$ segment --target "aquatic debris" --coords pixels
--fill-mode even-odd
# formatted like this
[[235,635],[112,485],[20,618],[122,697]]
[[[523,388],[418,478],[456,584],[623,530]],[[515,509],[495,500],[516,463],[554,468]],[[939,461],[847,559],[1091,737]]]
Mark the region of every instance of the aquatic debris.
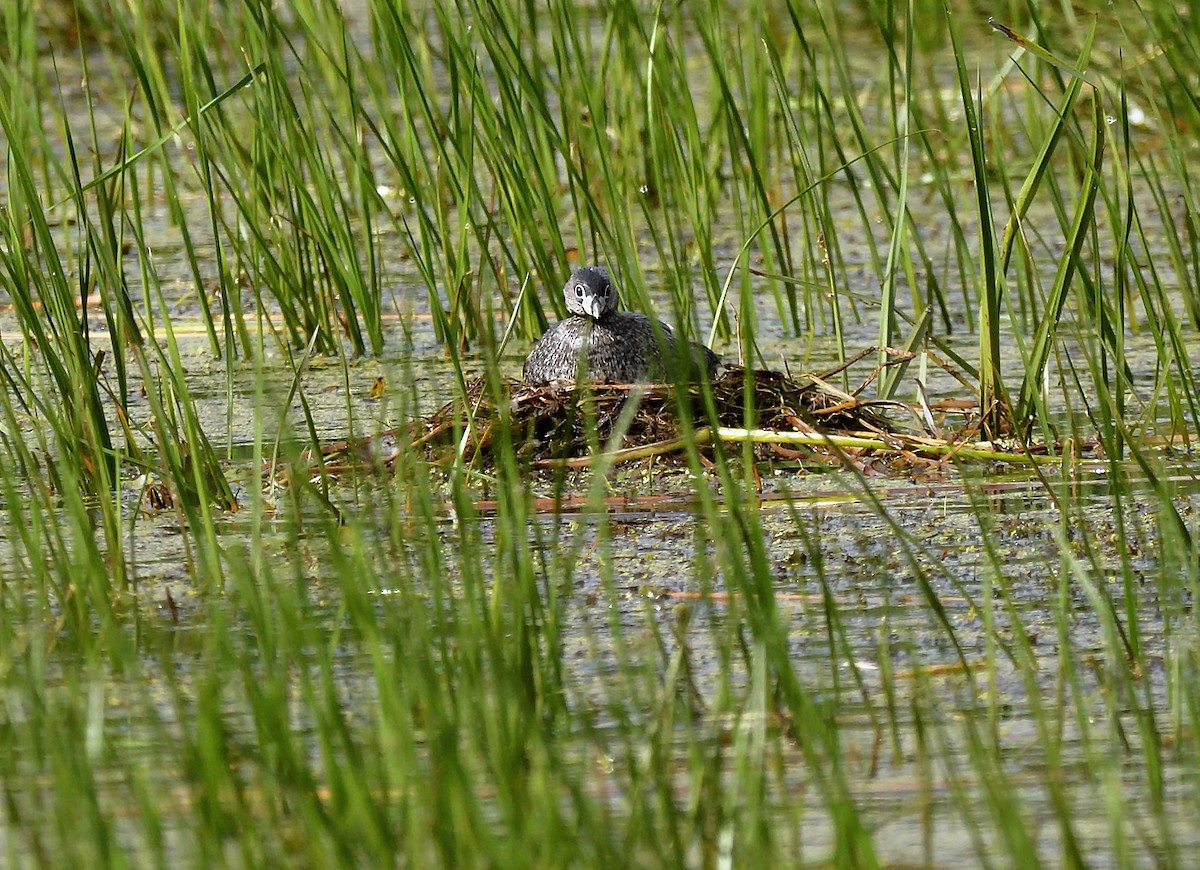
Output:
[[804,463],[892,463],[903,460],[906,465],[937,465],[952,457],[989,461],[1029,462],[1050,460],[1044,448],[977,441],[980,412],[975,401],[954,401],[916,406],[896,401],[865,398],[861,394],[885,367],[911,360],[909,353],[885,348],[884,359],[857,388],[848,391],[831,384],[832,378],[879,348],[870,348],[830,372],[795,379],[781,372],[730,365],[710,384],[596,384],[532,386],[510,378],[492,385],[482,377],[468,384],[466,400],[456,399],[411,425],[367,438],[324,446],[312,472],[332,474],[367,465],[389,467],[404,445],[422,451],[434,462],[463,461],[482,468],[490,465],[499,432],[509,432],[520,461],[532,469],[583,468],[661,457],[683,457],[691,444],[699,448],[701,462],[711,462],[714,442],[751,442],[757,458]]

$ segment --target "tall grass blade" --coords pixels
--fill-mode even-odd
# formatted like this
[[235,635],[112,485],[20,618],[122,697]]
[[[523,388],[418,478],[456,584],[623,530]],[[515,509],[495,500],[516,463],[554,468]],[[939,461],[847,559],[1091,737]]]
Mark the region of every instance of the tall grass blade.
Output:
[[1080,259],[1080,253],[1095,219],[1094,204],[1100,182],[1107,133],[1106,119],[1099,95],[1093,101],[1093,142],[1091,158],[1085,169],[1070,229],[1065,240],[1066,247],[1060,260],[1054,281],[1048,293],[1046,306],[1035,334],[1030,359],[1021,385],[1014,418],[1023,427],[1027,427],[1033,410],[1036,391],[1040,390],[1043,372],[1057,338],[1058,325],[1067,296]]
[[979,293],[979,384],[982,432],[987,440],[997,438],[1011,427],[1011,412],[1001,376],[1000,318],[1002,285],[997,267],[996,246],[992,217],[985,143],[971,87],[966,57],[950,3],[944,3],[944,14],[948,24],[958,77],[959,88],[971,151],[974,186],[979,224],[980,286]]

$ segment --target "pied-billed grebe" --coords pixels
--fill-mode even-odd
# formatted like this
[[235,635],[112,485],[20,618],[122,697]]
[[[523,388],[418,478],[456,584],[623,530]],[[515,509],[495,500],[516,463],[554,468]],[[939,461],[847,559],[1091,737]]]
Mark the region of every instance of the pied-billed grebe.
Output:
[[[642,314],[618,311],[618,294],[604,268],[589,266],[576,270],[564,286],[564,294],[569,317],[550,328],[529,353],[523,368],[523,379],[527,384],[540,385],[556,381],[576,381],[581,358],[585,361],[587,379],[596,382],[628,383],[661,380],[680,362],[705,373],[711,378],[721,360],[707,347],[690,342],[688,360],[680,360],[680,341],[669,326],[660,322],[661,344],[656,338],[651,320]],[[670,365],[663,355],[678,362]]]

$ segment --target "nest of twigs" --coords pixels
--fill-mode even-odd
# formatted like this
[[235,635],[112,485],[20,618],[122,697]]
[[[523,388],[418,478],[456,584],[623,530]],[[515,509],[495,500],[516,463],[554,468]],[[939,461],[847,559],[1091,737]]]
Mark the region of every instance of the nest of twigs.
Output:
[[[871,348],[831,372],[794,379],[780,372],[728,366],[707,391],[701,386],[596,384],[534,387],[512,380],[505,382],[500,403],[493,398],[483,377],[470,384],[466,401],[455,400],[409,426],[365,439],[323,447],[320,464],[326,473],[369,464],[389,466],[403,444],[425,451],[433,461],[462,459],[480,467],[489,464],[498,433],[509,431],[521,457],[533,468],[578,467],[656,457],[682,456],[690,445],[700,446],[703,461],[715,442],[754,442],[756,453],[802,461],[810,459],[845,461],[846,457],[901,457],[920,462],[941,462],[950,454],[1000,460],[1032,460],[1029,449],[1015,451],[977,440],[978,406],[972,401],[913,406],[898,402],[863,399],[862,394],[885,367],[908,361],[913,355],[885,348],[883,361],[854,389],[844,389],[831,382],[851,365],[879,349]],[[747,406],[753,409],[753,419],[746,419]]]
[[[508,425],[520,434],[521,452],[537,466],[572,460],[569,464],[586,465],[596,447],[637,453],[626,453],[627,458],[683,451],[685,434],[701,432],[701,441],[711,441],[713,414],[707,409],[701,386],[592,384],[576,387],[534,387],[512,382]],[[898,429],[877,407],[819,381],[796,382],[780,372],[729,366],[711,385],[712,407],[718,427],[811,433],[891,433]],[[753,420],[746,421],[746,390],[752,391]],[[489,438],[487,423],[475,448],[486,450]],[[448,404],[434,418],[452,416],[459,410]],[[486,400],[479,405],[486,419],[494,415]],[[680,415],[691,417],[686,427]]]

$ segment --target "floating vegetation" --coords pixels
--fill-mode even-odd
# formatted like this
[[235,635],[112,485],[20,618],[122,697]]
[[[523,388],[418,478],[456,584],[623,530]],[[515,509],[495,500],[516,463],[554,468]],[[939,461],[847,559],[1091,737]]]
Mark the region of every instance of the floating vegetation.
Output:
[[498,432],[510,431],[519,455],[534,469],[591,467],[601,460],[614,464],[651,458],[683,456],[689,444],[711,448],[701,452],[702,461],[711,462],[714,442],[753,442],[757,458],[824,463],[845,459],[902,460],[905,465],[939,463],[950,457],[1026,463],[1051,458],[1043,445],[1028,446],[979,440],[981,413],[977,401],[945,401],[917,406],[897,401],[865,398],[865,391],[884,368],[911,360],[908,352],[885,349],[886,360],[851,391],[831,383],[847,367],[880,349],[871,347],[832,371],[795,378],[781,372],[728,365],[707,390],[702,384],[567,384],[532,386],[510,378],[500,382],[501,401],[497,401],[484,376],[468,384],[468,401],[453,400],[411,426],[369,437],[327,445],[321,452],[321,465],[328,474],[369,465],[391,465],[405,439],[413,449],[424,449],[432,460],[447,462],[457,457],[486,466],[491,460]]

